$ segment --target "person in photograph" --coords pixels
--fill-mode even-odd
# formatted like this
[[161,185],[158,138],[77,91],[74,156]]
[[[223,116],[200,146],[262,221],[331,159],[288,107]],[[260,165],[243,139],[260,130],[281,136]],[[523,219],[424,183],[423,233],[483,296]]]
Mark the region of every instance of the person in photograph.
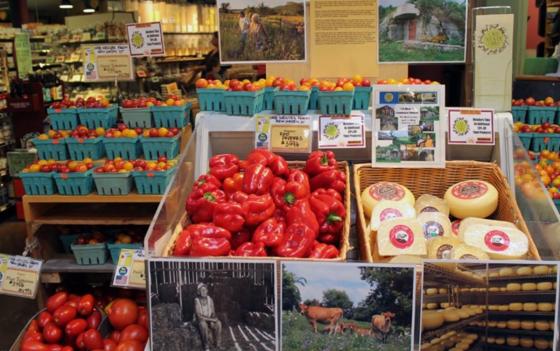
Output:
[[431,136],[430,135],[426,135],[426,138],[424,143],[424,147],[425,147],[429,148],[434,147],[434,142]]
[[259,15],[255,13],[251,18],[251,22],[249,30],[250,38],[251,36],[253,43],[254,41],[256,51],[264,51],[267,45],[268,35]]
[[205,283],[198,283],[197,290],[198,296],[194,299],[195,309],[195,319],[199,329],[202,338],[204,349],[206,351],[210,351],[210,344],[212,339],[214,345],[219,349],[222,349],[222,325],[220,321],[216,316],[215,308],[213,300],[208,294],[208,289]]
[[249,17],[246,16],[244,11],[241,11],[239,15],[239,27],[241,35],[240,36],[240,43],[239,52],[242,53],[245,49],[246,44],[249,31],[250,21]]

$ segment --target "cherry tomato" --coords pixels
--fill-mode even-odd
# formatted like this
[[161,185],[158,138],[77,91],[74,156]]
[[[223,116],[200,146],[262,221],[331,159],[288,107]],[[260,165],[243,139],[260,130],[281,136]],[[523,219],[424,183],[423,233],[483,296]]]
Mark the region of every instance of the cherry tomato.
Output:
[[127,340],[120,342],[117,346],[116,351],[142,351],[144,350],[144,346],[139,342],[135,340]]
[[63,305],[68,299],[68,295],[67,292],[62,291],[54,294],[47,299],[46,306],[48,312],[52,313],[57,309]]
[[146,342],[148,338],[148,333],[146,329],[146,328],[137,324],[131,324],[124,329],[122,330],[120,340],[121,342],[127,340],[136,340],[142,343]]
[[54,311],[53,316],[54,321],[58,326],[63,327],[76,317],[77,313],[76,309],[70,306],[66,305],[60,307]]
[[84,340],[84,333],[82,333],[78,335],[75,341],[76,348],[80,350],[86,349],[85,348],[85,344],[83,338]]
[[75,319],[71,321],[65,326],[65,331],[66,335],[71,336],[76,336],[82,333],[86,330],[88,325],[85,319]]
[[102,316],[100,312],[96,310],[94,310],[91,315],[87,318],[88,328],[91,329],[97,329],[101,321]]
[[46,311],[42,311],[37,318],[38,324],[41,328],[44,328],[49,322],[53,322],[53,318],[52,314]]
[[84,333],[83,340],[86,348],[91,350],[94,349],[103,349],[104,347],[103,339],[100,332],[94,329],[89,329]]
[[104,351],[115,351],[117,347],[117,342],[111,339],[105,339],[103,340],[104,346]]
[[148,329],[148,315],[147,311],[145,307],[139,307],[138,312],[138,318],[136,322],[136,324],[140,325],[147,329]]
[[124,329],[128,325],[135,323],[138,317],[138,309],[137,305],[133,301],[129,299],[120,298],[113,301],[107,308],[107,313],[111,324],[115,329],[120,330]]
[[20,351],[49,351],[49,350],[48,346],[40,341],[30,340],[25,340],[22,344],[20,348]]
[[42,333],[44,340],[48,343],[53,344],[58,342],[62,339],[63,333],[61,329],[53,322],[49,322],[44,328]]
[[48,350],[51,351],[61,351],[63,350],[63,346],[56,344],[49,344],[51,345],[46,345],[48,346]]
[[83,296],[82,296],[79,302],[78,307],[78,313],[83,316],[88,316],[92,313],[95,303],[95,299],[93,295],[91,294],[87,294]]
[[116,342],[117,344],[120,341],[121,333],[122,332],[118,331],[114,330],[110,335],[110,339]]

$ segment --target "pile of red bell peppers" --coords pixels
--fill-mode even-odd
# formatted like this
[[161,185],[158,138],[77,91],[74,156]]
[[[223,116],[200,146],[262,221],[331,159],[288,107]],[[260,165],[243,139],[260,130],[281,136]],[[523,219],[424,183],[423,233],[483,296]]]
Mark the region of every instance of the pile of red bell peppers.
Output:
[[290,169],[285,159],[267,150],[254,149],[244,161],[232,154],[222,154],[212,157],[209,163],[209,173],[198,177],[187,200],[186,209],[192,223],[181,232],[175,244],[173,255],[197,257],[212,256],[242,256],[251,257],[274,256],[299,258],[332,259],[339,257],[339,246],[346,216],[343,196],[346,186],[346,173],[337,169],[337,162],[332,151],[315,151],[309,155],[304,169]]

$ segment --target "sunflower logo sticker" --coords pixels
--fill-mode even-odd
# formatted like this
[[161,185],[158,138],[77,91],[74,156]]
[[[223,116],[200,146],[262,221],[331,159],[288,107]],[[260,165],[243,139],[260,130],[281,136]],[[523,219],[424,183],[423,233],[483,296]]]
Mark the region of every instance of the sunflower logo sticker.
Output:
[[131,37],[131,43],[135,48],[139,49],[143,47],[144,45],[144,38],[140,32],[134,32]]
[[495,55],[500,53],[506,49],[509,45],[509,40],[508,36],[504,27],[498,24],[485,26],[480,33],[477,47],[482,50],[489,55]]
[[338,127],[335,123],[330,123],[326,124],[323,130],[323,134],[327,140],[333,140],[337,139],[340,135],[340,131]]
[[462,136],[466,135],[469,132],[470,128],[469,123],[463,118],[459,118],[454,121],[453,128],[453,130],[457,135]]

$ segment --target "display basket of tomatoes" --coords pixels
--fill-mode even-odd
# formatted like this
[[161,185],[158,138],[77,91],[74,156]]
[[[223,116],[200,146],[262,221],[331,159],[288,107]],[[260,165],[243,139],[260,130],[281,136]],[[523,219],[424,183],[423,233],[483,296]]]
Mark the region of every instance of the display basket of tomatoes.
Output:
[[161,171],[133,171],[132,174],[135,184],[137,190],[139,194],[163,194],[171,180],[176,170],[176,166],[167,170]]
[[366,110],[369,108],[371,101],[372,86],[366,87],[356,86],[354,91],[353,104],[353,109],[360,110]]
[[263,110],[264,96],[264,89],[254,91],[226,91],[224,94],[224,99],[225,113],[229,115],[240,116],[251,116],[262,111]]
[[309,105],[309,98],[312,91],[299,91],[283,90],[279,90],[274,93],[274,109],[277,114],[302,115],[307,113]]
[[73,253],[77,263],[81,265],[97,265],[104,264],[108,259],[108,252],[106,243],[99,243],[95,244],[86,244],[82,245],[78,244],[71,244],[71,249]]
[[120,107],[120,112],[124,123],[130,128],[149,128],[153,126],[152,117],[152,113],[150,108],[128,108]]
[[521,141],[525,149],[530,150],[532,141],[533,139],[534,133],[518,133],[517,135]]
[[140,137],[140,143],[141,143],[145,159],[150,160],[157,160],[160,156],[164,156],[168,158],[168,159],[172,159],[176,157],[179,151],[179,141],[180,135],[177,135],[173,137]]
[[71,160],[82,160],[86,158],[90,158],[94,160],[100,159],[105,156],[105,150],[103,144],[103,137],[98,137],[96,138],[67,138],[66,141],[68,148],[69,156]]
[[318,103],[321,114],[330,115],[349,115],[352,111],[354,91],[319,91],[318,96]]
[[311,89],[311,92],[309,100],[309,109],[312,110],[318,110],[319,107],[318,102],[319,88],[315,86],[314,85]]
[[528,106],[528,113],[527,117],[528,121],[528,124],[534,125],[546,123],[546,122],[550,123],[554,123],[556,114],[558,109],[557,107],[549,106]]
[[205,111],[222,112],[224,108],[224,89],[217,89],[199,88],[195,91],[197,91],[199,103],[199,107],[200,111]]
[[130,172],[107,173],[103,173],[93,172],[93,178],[98,195],[128,195],[132,188],[132,177]]
[[118,110],[116,106],[110,106],[105,108],[82,108],[78,109],[80,124],[86,125],[88,129],[95,129],[101,127],[107,129],[112,127],[117,121]]
[[130,160],[138,158],[141,154],[142,148],[138,137],[132,138],[106,138],[103,139],[103,143],[105,147],[107,158],[112,160],[118,157],[126,160]]
[[29,195],[53,195],[55,192],[55,185],[53,176],[53,172],[20,172],[19,176],[21,179],[25,189],[25,193]]
[[540,152],[544,150],[554,151],[556,152],[560,151],[560,134],[550,133],[533,133],[532,139],[531,150],[535,152]]
[[92,192],[93,186],[92,170],[89,170],[85,172],[56,173],[53,175],[58,192],[62,195],[87,195]]
[[35,137],[32,141],[35,146],[37,150],[37,154],[39,159],[53,159],[58,161],[67,160],[68,158],[68,153],[66,143],[66,138],[41,140]]
[[109,243],[108,242],[107,247],[110,253],[111,258],[114,264],[117,264],[122,249],[134,249],[134,250],[143,248],[143,244],[141,243]]
[[263,104],[263,110],[273,110],[275,107],[275,103],[274,99],[275,97],[275,93],[278,89],[274,87],[265,87],[264,89]]
[[154,126],[157,128],[183,128],[188,124],[188,120],[192,104],[191,103],[187,103],[179,106],[152,106],[151,109],[154,119]]
[[48,108],[47,110],[48,116],[51,122],[51,128],[58,130],[70,130],[75,129],[78,125],[78,110],[75,108],[70,108],[60,109]]
[[512,106],[511,110],[513,119],[514,122],[518,122],[525,123],[527,118],[528,106]]

